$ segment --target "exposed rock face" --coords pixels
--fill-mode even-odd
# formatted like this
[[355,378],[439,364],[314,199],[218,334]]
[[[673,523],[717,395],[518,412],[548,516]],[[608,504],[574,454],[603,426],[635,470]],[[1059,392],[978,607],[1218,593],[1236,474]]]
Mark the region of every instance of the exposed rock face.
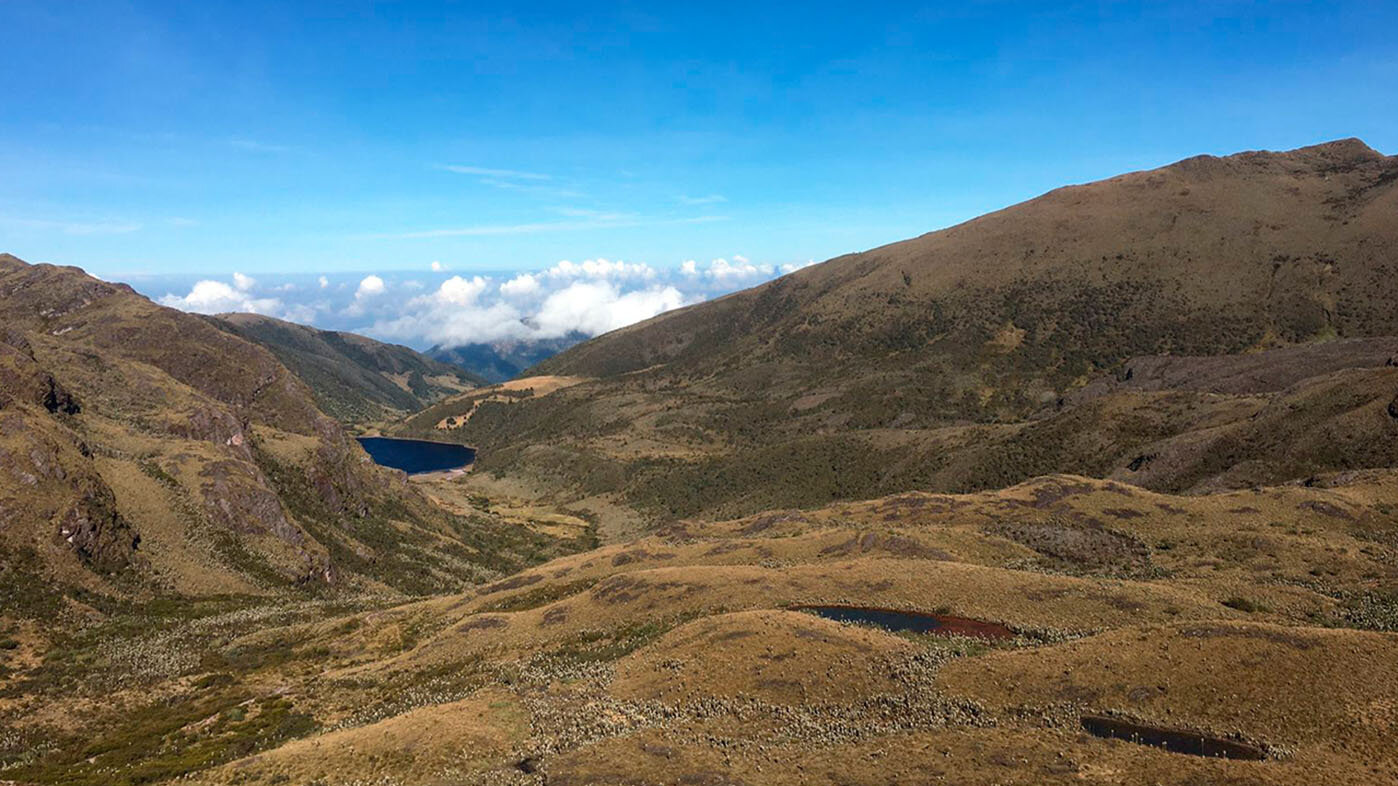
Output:
[[102,572],[113,572],[131,565],[141,537],[117,514],[114,496],[108,488],[100,487],[86,493],[58,518],[58,536],[73,549],[81,560]]
[[49,545],[58,554],[66,553],[103,574],[119,571],[135,563],[139,536],[118,513],[114,495],[97,472],[83,445],[67,427],[55,421],[48,412],[25,404],[24,411],[0,411],[0,510],[7,512],[0,528],[0,543],[13,547]]
[[19,340],[18,345],[0,340],[0,408],[17,399],[42,407],[50,413],[75,414],[81,409],[74,397],[47,372],[38,366],[28,345],[21,335],[14,334]]
[[199,473],[203,481],[200,489],[206,510],[212,520],[230,531],[252,534],[269,534],[298,547],[306,542],[306,535],[288,520],[279,498],[268,487],[265,479],[254,465],[233,460],[206,463]]
[[76,556],[82,563],[104,573],[119,571],[132,563],[139,537],[117,513],[114,495],[96,473],[86,445],[55,416],[71,416],[81,411],[76,399],[36,361],[30,344],[23,334],[11,326],[0,332],[0,498],[6,519],[0,537],[15,543],[31,540],[39,534],[31,529],[47,522],[54,545]]

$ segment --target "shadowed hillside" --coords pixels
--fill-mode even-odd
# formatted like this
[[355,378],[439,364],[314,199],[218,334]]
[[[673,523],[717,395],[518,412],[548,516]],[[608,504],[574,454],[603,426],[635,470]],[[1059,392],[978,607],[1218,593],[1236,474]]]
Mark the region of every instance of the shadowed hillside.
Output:
[[310,390],[269,352],[204,319],[156,305],[124,285],[104,283],[72,268],[28,264],[0,254],[0,557],[0,589],[8,612],[38,615],[63,606],[65,593],[114,601],[166,593],[192,596],[360,591],[418,593],[459,587],[524,563],[510,548],[534,549],[527,536],[440,510],[408,485],[401,474],[377,468],[333,420],[318,411]]
[[483,384],[485,380],[451,364],[438,362],[406,347],[387,344],[351,333],[321,330],[260,315],[239,313],[221,315],[213,319],[216,325],[269,349],[283,364],[310,387],[320,409],[343,422],[374,421],[419,410],[442,398]]
[[[1056,190],[1036,199],[920,238],[834,259],[744,292],[667,314],[589,341],[538,365],[533,373],[593,379],[548,397],[482,404],[455,436],[481,448],[481,469],[536,477],[567,495],[621,494],[632,503],[657,514],[739,513],[773,505],[805,505],[919,488],[962,490],[995,487],[1054,470],[1129,477],[1156,489],[1175,490],[1282,481],[1318,470],[1392,464],[1389,447],[1342,454],[1324,447],[1326,440],[1379,444],[1394,434],[1394,421],[1381,414],[1394,395],[1395,373],[1377,351],[1337,364],[1302,363],[1305,374],[1265,390],[1176,390],[1167,373],[1156,390],[1129,386],[1086,400],[1078,392],[1094,380],[1125,374],[1126,362],[1164,367],[1154,356],[1218,356],[1398,333],[1398,160],[1348,140],[1285,152],[1196,157],[1162,168]],[[1290,356],[1262,354],[1251,362],[1291,364]],[[1072,440],[1090,420],[1103,433]],[[1146,475],[1134,472],[1156,455],[1165,455]],[[1208,442],[1207,459],[1188,457]],[[1238,371],[1272,379],[1278,371]]]

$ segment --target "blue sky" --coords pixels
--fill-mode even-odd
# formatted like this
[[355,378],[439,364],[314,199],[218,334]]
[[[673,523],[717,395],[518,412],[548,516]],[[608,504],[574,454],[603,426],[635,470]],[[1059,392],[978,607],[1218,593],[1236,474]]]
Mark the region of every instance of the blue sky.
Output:
[[[518,271],[541,271],[563,260],[626,260],[672,274],[687,260],[743,259],[768,272],[928,232],[1054,188],[1204,153],[1287,148],[1352,135],[1387,153],[1398,151],[1398,3],[824,3],[401,3],[37,2],[0,0],[0,96],[0,247],[27,259],[78,265],[160,296],[184,277],[225,281],[237,270],[266,286],[294,274],[377,274],[389,285],[438,265],[466,278],[489,271],[497,286]],[[421,282],[429,289],[450,278],[444,269]]]

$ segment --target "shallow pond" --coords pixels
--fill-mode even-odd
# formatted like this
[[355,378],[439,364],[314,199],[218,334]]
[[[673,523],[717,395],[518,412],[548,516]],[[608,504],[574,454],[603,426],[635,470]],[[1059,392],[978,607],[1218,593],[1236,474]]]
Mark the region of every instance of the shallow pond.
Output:
[[404,471],[410,475],[464,468],[473,462],[476,454],[475,449],[463,445],[422,440],[381,437],[358,437],[358,441],[375,463]]
[[872,625],[893,632],[927,633],[951,636],[966,636],[993,640],[1012,639],[1015,634],[1004,625],[956,616],[865,607],[826,605],[796,606],[796,610],[807,611],[835,621]]
[[1265,750],[1258,746],[1246,743],[1179,729],[1173,729],[1137,723],[1109,716],[1090,715],[1081,717],[1081,724],[1086,731],[1098,737],[1120,739],[1140,744],[1158,747],[1174,752],[1207,757],[1247,760],[1261,760],[1267,757]]

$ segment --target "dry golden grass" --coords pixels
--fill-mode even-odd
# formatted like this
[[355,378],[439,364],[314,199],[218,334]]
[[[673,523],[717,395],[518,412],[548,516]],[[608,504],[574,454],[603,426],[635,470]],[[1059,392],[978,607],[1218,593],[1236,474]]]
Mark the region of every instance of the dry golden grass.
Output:
[[502,690],[484,690],[466,699],[427,706],[375,723],[298,740],[270,752],[235,762],[201,776],[193,782],[202,784],[317,783],[401,783],[406,773],[415,782],[464,783],[501,759],[529,733],[528,713],[512,693]]
[[612,693],[620,698],[684,703],[710,698],[749,698],[780,704],[854,700],[860,697],[894,692],[898,687],[896,677],[887,667],[891,656],[915,651],[917,645],[876,631],[844,625],[801,612],[761,610],[707,617],[678,627],[652,644],[618,661]]
[[1398,731],[1398,638],[1393,634],[1219,621],[1178,625],[1130,627],[1055,647],[1019,652],[999,652],[946,665],[937,678],[949,693],[968,696],[994,708],[1032,714],[1070,703],[1095,712],[1114,711],[1172,726],[1239,734],[1305,755],[1334,744],[1357,759],[1398,767],[1398,753],[1391,745]]
[[[461,427],[469,421],[482,403],[491,402],[513,403],[520,400],[545,397],[557,391],[587,381],[586,377],[546,375],[519,378],[486,387],[474,389],[443,402],[441,407],[451,412],[436,423],[435,428],[439,430],[449,430]],[[504,395],[507,393],[528,393],[524,396]],[[452,406],[459,401],[461,406]]]
[[[1398,774],[1390,743],[1398,720],[1398,634],[1338,628],[1345,594],[1392,585],[1394,520],[1384,511],[1396,495],[1394,473],[1363,473],[1311,487],[1297,485],[1201,497],[1179,497],[1073,476],[1048,477],[999,492],[964,495],[911,494],[805,511],[779,511],[727,522],[681,522],[653,536],[559,558],[475,591],[356,615],[352,632],[340,618],[295,629],[300,646],[323,653],[325,686],[438,684],[445,674],[483,681],[470,691],[501,691],[532,724],[506,748],[486,746],[457,765],[468,783],[533,782],[515,766],[525,756],[548,773],[548,783],[892,783],[1201,783],[1374,783]],[[836,623],[786,607],[815,601],[938,612],[1009,624],[1021,636],[1001,644],[910,636]],[[1109,712],[1162,726],[1240,737],[1266,747],[1270,757],[1261,763],[1202,759],[1084,733],[1080,715]],[[318,774],[337,784],[374,770],[369,759],[330,756],[302,741],[277,750],[276,766],[234,763],[225,769],[263,784],[272,772]],[[392,745],[412,752],[436,750],[435,715],[410,709],[359,729],[371,738],[387,722]],[[429,756],[396,775],[405,783],[431,782]],[[325,707],[326,719],[354,716],[347,704]]]

